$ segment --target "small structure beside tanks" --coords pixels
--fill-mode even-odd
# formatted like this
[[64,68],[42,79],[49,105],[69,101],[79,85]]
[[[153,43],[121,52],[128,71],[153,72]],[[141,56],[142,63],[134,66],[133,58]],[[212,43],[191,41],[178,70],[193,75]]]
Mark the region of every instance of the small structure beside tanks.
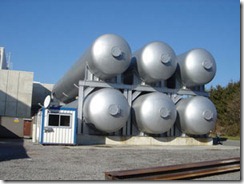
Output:
[[30,137],[32,133],[26,133],[31,131],[31,126],[29,122],[31,118],[31,110],[32,90],[33,76],[33,72],[20,71],[14,70],[9,70],[5,68],[0,69],[0,138],[15,138],[26,137],[26,136]]
[[211,145],[213,140],[206,135],[214,128],[217,115],[216,109],[213,103],[208,99],[208,94],[204,89],[204,85],[211,81],[214,77],[216,72],[216,66],[214,58],[209,52],[204,49],[193,49],[181,55],[177,56],[171,47],[167,44],[163,42],[151,42],[132,54],[128,43],[124,39],[117,35],[111,34],[106,34],[97,38],[90,47],[62,78],[54,85],[51,95],[45,99],[43,109],[39,112],[36,124],[35,140],[42,144],[110,144],[157,145]]

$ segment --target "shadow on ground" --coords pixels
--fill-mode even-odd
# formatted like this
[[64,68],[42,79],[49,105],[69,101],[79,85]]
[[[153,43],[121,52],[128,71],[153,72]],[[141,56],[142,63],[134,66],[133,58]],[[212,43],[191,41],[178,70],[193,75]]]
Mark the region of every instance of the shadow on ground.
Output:
[[2,161],[6,161],[14,159],[20,159],[29,158],[28,154],[27,153],[25,148],[24,147],[24,140],[22,139],[4,139],[0,138],[0,162]]
[[227,141],[227,138],[215,137],[213,139],[213,145],[217,145],[221,144],[222,146],[223,142]]

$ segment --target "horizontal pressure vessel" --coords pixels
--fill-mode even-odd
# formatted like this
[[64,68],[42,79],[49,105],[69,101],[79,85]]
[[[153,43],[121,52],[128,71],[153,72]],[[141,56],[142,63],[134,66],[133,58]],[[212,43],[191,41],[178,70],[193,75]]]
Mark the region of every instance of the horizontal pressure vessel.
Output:
[[91,124],[98,130],[108,133],[114,132],[122,128],[126,123],[129,117],[130,113],[130,107],[126,99],[123,94],[119,91],[114,89],[108,88],[104,88],[92,93],[85,99],[83,107],[83,113],[85,121],[88,125]]
[[154,83],[162,80],[166,80],[171,77],[174,73],[176,69],[177,66],[176,57],[174,50],[167,44],[166,43],[157,41],[158,42],[152,42],[146,45],[137,51],[133,53],[132,63],[135,63],[137,67],[137,71],[141,79],[147,83]]
[[139,130],[146,133],[153,134],[160,134],[168,131],[174,125],[177,115],[175,104],[173,102],[168,96],[162,93],[156,92],[152,92],[154,93],[151,93],[139,96],[133,103],[133,118]]
[[214,129],[216,120],[217,118],[217,112],[215,107],[213,103],[208,98],[200,96],[193,96],[195,97],[185,98],[187,99],[182,99],[176,104],[176,108],[178,113],[177,124],[183,133],[184,133],[191,135],[203,135],[208,133],[212,130]]
[[85,76],[85,69],[87,64],[89,69],[93,74],[102,79],[108,79],[113,77],[124,72],[129,66],[131,58],[131,50],[127,42],[121,37],[117,35],[111,34],[106,34],[97,38],[90,47],[81,57],[55,85],[52,91],[52,95],[57,99],[65,103],[69,103],[69,102],[73,101],[78,94],[78,90],[77,88],[79,80],[83,80]]
[[178,56],[177,57],[177,61],[179,65],[177,72],[177,77],[180,82],[183,86],[188,87],[192,87],[197,86],[204,85],[208,83],[214,78],[216,71],[216,65],[215,60],[211,54],[206,50],[204,49],[199,48],[197,49],[193,49],[185,53]]

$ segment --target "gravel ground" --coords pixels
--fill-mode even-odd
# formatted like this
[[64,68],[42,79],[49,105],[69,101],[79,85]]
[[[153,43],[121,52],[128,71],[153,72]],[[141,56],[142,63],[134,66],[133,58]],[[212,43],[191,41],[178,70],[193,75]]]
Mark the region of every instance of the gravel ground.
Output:
[[[70,180],[104,180],[104,171],[111,171],[161,166],[213,160],[235,157],[240,157],[240,144],[235,142],[234,146],[230,145],[200,146],[114,146],[104,145],[82,146],[45,146],[34,143],[27,139],[23,140],[0,140],[0,180],[7,180]],[[218,175],[208,177],[199,178],[195,180],[240,180],[241,176],[240,172],[235,172],[231,173]]]

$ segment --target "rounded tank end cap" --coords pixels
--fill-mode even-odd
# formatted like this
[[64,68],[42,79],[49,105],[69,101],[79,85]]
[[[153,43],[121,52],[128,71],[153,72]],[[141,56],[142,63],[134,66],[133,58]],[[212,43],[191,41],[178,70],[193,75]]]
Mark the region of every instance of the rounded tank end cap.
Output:
[[115,57],[120,57],[122,54],[122,52],[120,48],[116,46],[112,48],[111,51],[112,55]]
[[212,112],[208,110],[204,111],[203,114],[204,120],[205,118],[208,122],[209,121],[213,119],[213,112]]
[[209,60],[205,60],[202,62],[202,66],[207,70],[209,70],[213,67],[213,63]]
[[160,116],[163,118],[168,118],[170,116],[170,112],[168,108],[164,107],[163,106],[160,110]]
[[162,54],[161,57],[161,61],[163,64],[167,64],[170,63],[171,58],[169,54]]
[[119,114],[120,113],[120,109],[118,105],[114,104],[113,104],[109,106],[108,111],[110,115],[114,116]]

